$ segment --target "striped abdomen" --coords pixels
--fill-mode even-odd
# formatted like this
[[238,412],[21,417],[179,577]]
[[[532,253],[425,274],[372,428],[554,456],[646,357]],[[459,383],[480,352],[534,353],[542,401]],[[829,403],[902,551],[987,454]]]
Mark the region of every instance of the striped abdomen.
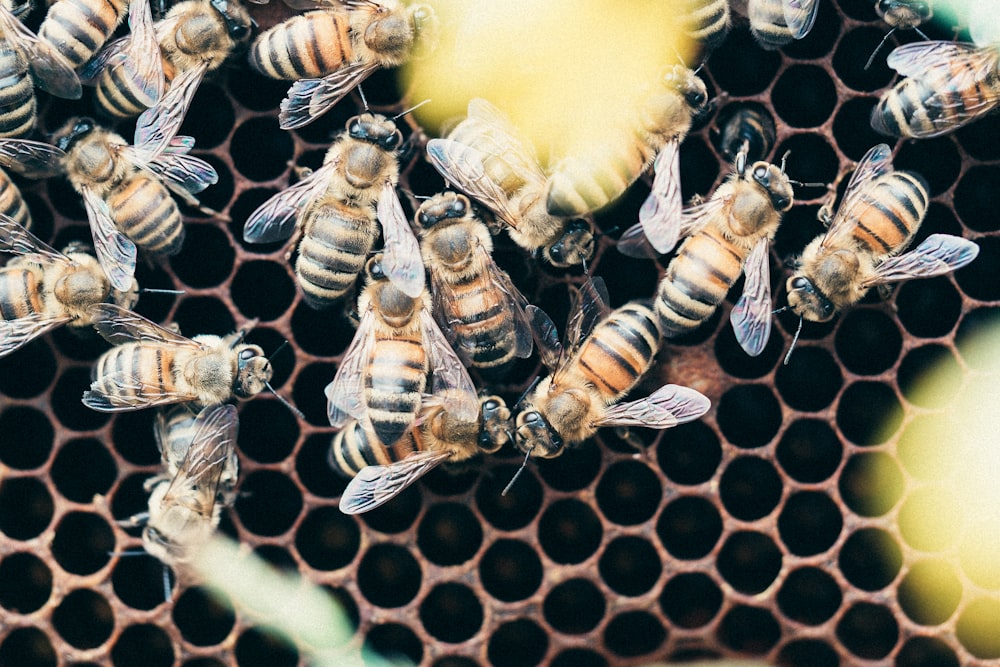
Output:
[[[130,75],[121,64],[116,64],[104,69],[98,78],[95,90],[95,104],[104,114],[116,118],[127,118],[139,115],[147,108],[135,83],[130,79]],[[173,67],[164,60],[165,77],[168,87],[173,78]]]
[[634,140],[602,144],[603,151],[592,156],[563,160],[549,179],[546,204],[549,213],[556,216],[567,217],[582,215],[600,209],[619,197],[640,175],[655,153],[649,146],[634,138]]
[[783,5],[783,0],[749,0],[747,9],[751,33],[762,48],[769,50],[775,50],[793,41],[794,37],[786,22]]
[[401,460],[419,449],[412,430],[391,447],[387,447],[380,442],[375,434],[364,429],[360,423],[351,419],[343,429],[333,436],[328,461],[334,469],[349,477],[353,477],[364,468],[373,465],[388,465]]
[[[955,89],[950,81],[930,82],[921,79],[905,78],[881,97],[871,114],[871,125],[877,132],[890,136],[909,138],[924,138],[936,136],[954,130],[991,111],[1000,103],[1000,91],[994,77],[988,77],[963,90]],[[933,97],[938,101],[931,106],[926,103]],[[975,113],[968,113],[969,108],[977,108]]]
[[669,338],[682,335],[693,330],[710,317],[739,276],[748,253],[728,241],[712,224],[685,240],[677,254],[671,261],[657,291],[655,308],[664,337]]
[[659,346],[660,333],[654,312],[648,307],[637,302],[631,302],[614,311],[597,325],[583,344],[573,362],[588,382],[598,390],[606,402],[610,403],[627,393],[650,366]]
[[124,181],[107,195],[106,200],[121,231],[143,250],[149,253],[164,255],[172,255],[178,253],[184,240],[184,228],[178,208],[165,186],[155,178],[139,173]]
[[35,125],[36,113],[36,103],[33,83],[30,77],[25,63],[13,52],[0,37],[0,137],[24,137],[31,133]]
[[0,169],[0,214],[6,215],[14,220],[23,227],[30,229],[32,221],[28,207],[18,188],[9,177],[4,170]]
[[685,30],[689,37],[702,43],[708,50],[720,45],[728,33],[730,12],[728,0],[689,0],[686,12],[687,22]]
[[374,209],[368,206],[358,208],[350,207],[332,198],[326,198],[307,212],[303,221],[303,236],[299,245],[295,269],[305,302],[314,308],[326,308],[342,297],[354,284],[358,275],[363,269],[378,232]]
[[455,336],[454,347],[467,355],[472,365],[488,374],[499,374],[504,372],[515,359],[516,344],[514,315],[508,308],[504,296],[492,282],[480,275],[452,282],[453,299],[443,300],[443,315]]
[[927,210],[929,199],[926,181],[917,174],[905,171],[895,171],[877,178],[868,184],[858,196],[860,201],[869,205],[859,209],[852,232],[854,239],[878,257],[894,254],[906,245],[919,226]]
[[414,420],[420,408],[427,377],[427,358],[424,350],[422,336],[419,332],[404,333],[393,336],[390,331],[378,332],[374,352],[365,377],[365,400],[375,432],[381,442],[391,447],[401,438]]
[[275,79],[292,80],[321,77],[333,72],[354,58],[349,31],[348,13],[342,11],[318,10],[290,18],[259,35],[252,44],[249,56],[250,65],[260,73]]
[[96,362],[94,374],[95,379],[92,388],[110,396],[128,398],[138,396],[136,392],[120,388],[116,385],[105,381],[106,377],[121,373],[134,377],[142,378],[145,383],[154,385],[157,393],[169,395],[187,393],[177,389],[176,376],[181,371],[177,367],[176,352],[170,349],[142,343],[125,343],[116,346],[101,355]]
[[127,2],[115,2],[111,0],[59,0],[50,6],[47,14],[39,29],[38,36],[47,41],[76,68],[89,61],[103,45],[121,22],[127,10]]
[[0,270],[0,319],[7,321],[23,318],[35,313],[41,313],[45,310],[41,295],[41,288],[38,282],[36,272],[9,266]]

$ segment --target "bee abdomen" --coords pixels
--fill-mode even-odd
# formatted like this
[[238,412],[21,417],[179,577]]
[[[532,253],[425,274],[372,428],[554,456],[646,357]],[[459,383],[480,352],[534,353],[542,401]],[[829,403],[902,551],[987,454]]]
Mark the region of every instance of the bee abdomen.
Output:
[[878,255],[892,254],[903,247],[916,230],[925,215],[929,201],[926,182],[917,174],[905,171],[896,171],[881,177],[864,192],[862,200],[870,205],[859,214],[853,234],[858,241]]
[[105,0],[58,0],[50,8],[39,29],[38,36],[51,44],[76,68],[88,61],[107,40],[122,20],[124,12],[112,3]]
[[106,394],[125,398],[137,396],[138,392],[133,390],[123,391],[105,379],[109,376],[121,373],[127,376],[141,378],[146,385],[153,385],[156,394],[179,394],[174,372],[175,353],[163,348],[137,343],[126,343],[117,346],[104,353],[96,362],[94,375],[95,380],[91,388]]
[[506,310],[504,301],[498,297],[492,286],[486,287],[478,276],[452,286],[456,297],[455,301],[446,304],[446,317],[455,336],[455,345],[468,353],[473,366],[482,369],[490,369],[499,374],[514,357],[515,337],[513,314]]
[[36,116],[36,103],[33,83],[24,64],[15,53],[4,45],[0,50],[0,137],[24,137],[33,130]]
[[364,468],[373,465],[389,465],[404,458],[418,449],[412,437],[402,438],[392,447],[387,447],[376,439],[375,434],[368,431],[359,422],[351,420],[344,429],[333,436],[328,461],[334,469],[349,477],[353,477]]
[[596,387],[606,401],[611,401],[629,391],[641,375],[647,371],[658,349],[660,333],[655,314],[649,307],[633,301],[618,309],[596,326],[581,348],[577,361],[588,381]]
[[350,220],[340,217],[319,214],[313,216],[299,245],[299,253],[296,263],[296,273],[306,301],[310,306],[319,309],[329,307],[349,290],[364,267],[367,256],[374,244],[375,234],[374,222],[369,218]]
[[426,358],[420,338],[400,338],[379,340],[365,379],[367,408],[376,434],[381,442],[391,447],[403,436],[418,412],[426,385]]
[[41,289],[35,273],[27,270],[8,267],[0,271],[0,320],[10,321],[22,318],[32,314],[43,312],[44,308],[41,298]]
[[353,58],[347,14],[332,11],[320,10],[294,17],[261,34],[252,44],[249,60],[255,70],[272,78],[286,80],[321,77],[334,71]]
[[706,2],[699,2],[689,3],[696,6],[689,9],[687,15],[688,20],[687,33],[692,39],[702,42],[705,47],[710,49],[719,45],[728,33],[730,12],[728,0],[710,0]]
[[24,228],[31,228],[31,219],[30,212],[25,201],[16,185],[10,180],[2,169],[0,169],[0,212],[11,218]]
[[871,112],[871,126],[878,132],[889,136],[904,137],[924,137],[938,132],[934,122],[939,118],[952,116],[953,112],[940,105],[936,105],[933,109],[926,106],[923,101],[938,92],[924,82],[916,79],[906,78],[883,95]]
[[120,225],[121,231],[146,252],[162,255],[172,255],[179,252],[184,238],[184,228],[178,208],[163,184],[153,178],[141,174],[126,181],[108,195],[108,204]]
[[600,209],[621,195],[638,177],[644,169],[647,156],[636,142],[629,145],[614,145],[610,154],[602,155],[600,161],[583,159],[567,160],[553,173],[549,180],[546,203],[548,212],[552,215],[562,217],[581,215]]
[[753,8],[747,9],[750,16],[750,28],[752,34],[762,48],[769,50],[775,50],[793,41],[793,35],[786,23],[782,0],[757,0]]
[[134,84],[130,81],[123,67],[119,66],[112,66],[104,70],[98,79],[95,91],[95,101],[99,109],[107,115],[116,118],[126,118],[138,115],[147,108],[137,95]]

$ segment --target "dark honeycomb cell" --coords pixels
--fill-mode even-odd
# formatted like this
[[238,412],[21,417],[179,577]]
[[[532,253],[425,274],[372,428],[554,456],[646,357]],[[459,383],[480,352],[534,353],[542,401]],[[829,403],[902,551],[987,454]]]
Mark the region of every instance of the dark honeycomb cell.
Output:
[[[262,260],[242,263],[236,272],[231,283],[230,295],[240,312],[247,318],[259,318],[264,321],[274,320],[282,315],[291,303],[296,293],[296,285],[287,268],[275,262]],[[261,286],[267,286],[262,291]]]
[[[283,173],[293,156],[294,146],[291,135],[278,129],[275,119],[267,117],[258,117],[246,121],[233,132],[230,151],[233,166],[244,176],[251,181],[264,182],[275,179]],[[268,160],[261,160],[260,155],[268,155]]]
[[826,570],[816,567],[803,567],[789,573],[782,584],[776,598],[781,613],[791,620],[808,625],[820,625],[835,614],[842,602],[842,594],[836,580]]
[[789,359],[787,364],[779,366],[775,375],[775,384],[781,397],[789,407],[805,412],[815,412],[823,409],[830,405],[843,383],[843,377],[836,361],[828,351],[819,347],[801,345]]
[[896,314],[906,331],[914,336],[925,338],[934,338],[948,334],[959,320],[962,307],[962,297],[947,276],[929,279],[908,281],[900,286],[895,297]]
[[[715,154],[701,138],[692,136],[684,142],[684,148],[680,156],[680,178],[682,189],[682,195],[685,200],[695,195],[706,195],[710,192],[718,171],[718,160]],[[653,289],[643,289],[639,283],[630,280],[629,296],[644,297],[655,292],[655,283],[649,286]],[[630,267],[629,274],[635,273]]]
[[230,99],[222,88],[210,82],[200,85],[191,103],[188,115],[183,122],[179,131],[181,135],[196,136],[196,149],[205,150],[213,148],[225,141],[235,124],[235,114]]
[[505,495],[501,493],[517,470],[517,466],[511,465],[493,467],[493,475],[483,479],[476,490],[476,505],[486,521],[496,528],[502,530],[515,530],[526,525],[534,519],[542,505],[543,489],[537,478],[526,469],[518,478],[516,483]]
[[609,663],[601,654],[582,648],[571,648],[563,651],[554,657],[550,663],[551,667],[607,667]]
[[237,326],[232,314],[224,304],[215,298],[207,297],[192,296],[183,299],[179,304],[172,319],[180,328],[182,334],[189,337],[206,334],[225,336],[234,332]]
[[857,97],[846,100],[837,111],[833,123],[833,133],[837,140],[838,147],[850,160],[859,161],[870,148],[885,141],[885,137],[879,134],[872,129],[869,121],[872,109],[877,105],[878,97]]
[[606,602],[604,595],[590,579],[576,578],[555,585],[545,598],[543,609],[545,621],[558,631],[567,634],[578,635],[588,633],[596,627],[605,614]]
[[[788,154],[787,171],[792,178],[805,183],[823,184],[832,182],[837,176],[839,168],[838,160],[833,148],[823,135],[814,133],[793,134],[780,144],[774,152],[780,165],[780,158]],[[804,193],[810,193],[814,197],[823,192],[817,185],[806,189],[796,188],[796,197],[804,199]],[[782,227],[789,223],[783,217]]]
[[777,361],[783,354],[784,341],[780,336],[772,335],[762,353],[754,357],[748,356],[738,342],[732,327],[726,326],[719,333],[716,338],[714,351],[716,359],[720,366],[725,372],[734,377],[746,379],[756,379],[768,374],[774,367]]
[[738,591],[750,595],[759,593],[767,589],[779,573],[782,562],[782,555],[772,538],[764,533],[749,531],[738,531],[731,534],[722,545],[715,566],[724,579]]
[[234,174],[229,162],[220,158],[213,154],[205,154],[201,157],[215,170],[218,176],[218,181],[209,188],[198,194],[199,205],[195,207],[179,203],[182,215],[192,218],[204,220],[227,220],[223,212],[229,205],[232,199],[235,188]]
[[117,477],[117,470],[115,463],[108,450],[100,441],[88,438],[69,441],[60,447],[53,461],[50,473],[51,478],[57,489],[64,497],[75,502],[85,503],[91,501],[96,494],[106,494]]
[[682,573],[675,576],[665,584],[659,598],[660,607],[671,622],[678,627],[692,629],[707,625],[719,613],[723,600],[723,594],[717,583],[709,576],[703,573]]
[[111,528],[101,516],[92,513],[76,511],[64,515],[57,526],[51,547],[53,557],[64,570],[73,574],[83,575],[93,573],[105,566],[115,545],[114,535]]
[[333,364],[325,363],[312,363],[299,370],[292,392],[292,403],[303,413],[310,424],[327,426],[329,424],[327,414],[327,401],[323,390],[333,379],[337,369]]
[[667,630],[655,616],[643,611],[628,611],[619,614],[610,620],[604,630],[604,642],[608,649],[618,656],[625,658],[635,657],[651,653],[659,647],[667,638]]
[[832,546],[839,536],[843,525],[843,519],[835,502],[826,493],[817,491],[803,491],[789,495],[778,518],[778,530],[784,545],[794,554],[800,556],[808,556],[824,552]]
[[134,609],[145,611],[153,609],[167,601],[171,583],[164,579],[170,576],[169,571],[159,560],[143,551],[126,551],[127,556],[119,558],[111,574],[111,581],[116,597],[126,605]]
[[899,357],[902,344],[902,338],[899,328],[885,312],[876,309],[860,308],[846,313],[842,319],[834,340],[837,358],[849,371],[861,375],[876,375],[885,371],[893,365]]
[[[30,398],[38,395],[50,386],[55,378],[57,368],[51,345],[43,338],[37,338],[11,354],[0,358],[0,393],[11,398]],[[27,373],[19,371],[29,367],[33,372]]]
[[357,568],[357,585],[361,592],[369,602],[380,607],[391,608],[403,606],[413,599],[419,588],[421,580],[421,567],[409,550],[390,544],[379,544],[368,549],[363,556]]
[[717,422],[724,436],[733,444],[741,448],[756,448],[768,443],[776,434],[781,422],[781,407],[771,389],[764,384],[745,384],[735,386],[723,395],[717,405]]
[[276,632],[256,627],[251,627],[240,634],[235,643],[234,652],[238,667],[293,667],[298,664],[298,652],[295,646],[280,636]]
[[25,667],[55,667],[57,663],[57,656],[49,636],[41,629],[31,626],[27,626],[13,629],[3,638],[0,644],[0,664],[18,665]]
[[920,551],[937,552],[947,549],[958,540],[962,529],[963,505],[953,489],[949,486],[940,484],[923,486],[916,489],[909,490],[900,505],[898,519],[900,535],[908,545]]
[[953,185],[958,178],[962,163],[961,158],[953,141],[949,136],[915,142],[903,142],[892,163],[896,170],[906,170],[918,173],[926,179],[931,197],[940,195]]
[[114,616],[111,608],[106,599],[95,591],[84,589],[78,589],[67,594],[53,612],[52,622],[55,629],[66,642],[79,649],[91,649],[101,645],[110,637],[114,626]]
[[935,626],[947,621],[957,609],[962,596],[962,583],[952,565],[940,559],[925,559],[912,564],[899,583],[897,597],[900,608],[907,617],[919,625]]
[[335,507],[318,507],[306,515],[296,533],[296,549],[309,566],[321,571],[334,570],[348,565],[358,553],[360,541],[358,524],[354,518],[343,514]]
[[24,552],[17,552],[6,555],[0,562],[0,606],[9,611],[21,614],[28,614],[34,612],[47,602],[52,592],[52,571],[37,555]]
[[726,510],[736,518],[745,521],[755,521],[771,513],[780,501],[782,490],[781,479],[773,464],[758,457],[742,456],[731,461],[722,474],[719,483],[719,497]]
[[275,471],[261,470],[243,476],[239,494],[234,507],[244,526],[256,534],[273,536],[282,534],[288,530],[297,517],[302,507],[302,497],[300,492],[288,477]]
[[48,526],[52,518],[54,509],[52,497],[45,485],[37,479],[29,477],[8,478],[0,482],[0,532],[15,540],[26,540],[37,536]]
[[866,381],[858,381],[848,386],[841,395],[837,410],[836,421],[843,434],[851,441],[862,446],[869,446],[882,443],[897,431],[903,416],[903,410],[898,398],[890,386],[882,383]]
[[672,483],[687,485],[701,484],[711,478],[717,469],[722,456],[722,448],[717,434],[701,420],[680,425],[664,432],[656,451],[658,464],[663,472]]
[[468,506],[458,503],[444,503],[429,508],[421,520],[417,533],[417,543],[422,555],[432,562],[443,566],[456,565],[466,562],[476,554],[483,540],[483,531],[474,514]]
[[659,480],[653,471],[646,464],[636,461],[622,461],[611,466],[604,472],[595,492],[598,505],[606,518],[615,523],[622,525],[634,525],[646,522],[654,515],[662,498],[662,488]]
[[965,296],[982,301],[997,301],[1000,297],[1000,240],[992,236],[975,239],[980,249],[979,254],[975,260],[953,274],[959,288]]
[[186,234],[184,245],[180,253],[171,260],[171,265],[178,278],[189,288],[209,288],[220,284],[230,276],[234,266],[235,254],[228,236],[214,224],[186,224],[185,229]]
[[771,85],[782,64],[780,54],[775,51],[766,51],[758,47],[748,30],[732,30],[721,46],[714,51],[709,60],[709,68],[717,84],[733,96],[751,96],[762,92]]
[[581,563],[597,551],[603,532],[600,520],[592,508],[579,500],[571,499],[563,499],[551,504],[541,516],[538,526],[538,538],[541,547],[552,560],[558,563]]
[[777,655],[777,664],[789,667],[838,667],[841,662],[836,650],[823,640],[815,639],[800,639],[787,642],[782,648]]
[[5,434],[0,441],[0,462],[12,468],[25,470],[38,467],[46,461],[52,449],[54,436],[53,428],[45,414],[33,408],[25,406],[11,406],[0,412],[0,433]]
[[719,640],[729,648],[744,654],[758,655],[766,653],[778,642],[781,632],[780,626],[774,617],[768,610],[744,605],[735,605],[723,617],[718,627]]
[[81,403],[83,392],[89,389],[91,384],[91,369],[86,367],[72,367],[64,371],[57,380],[52,390],[52,408],[55,415],[63,426],[76,431],[86,431],[99,428],[108,421],[110,415],[90,409]]
[[384,623],[371,628],[366,637],[366,643],[375,653],[393,661],[403,661],[413,664],[419,664],[423,654],[423,647],[419,639],[408,626],[396,623]]
[[112,425],[112,443],[116,452],[129,463],[145,466],[159,464],[161,457],[154,433],[157,411],[153,410],[139,410],[130,412],[125,412],[117,414]]
[[546,632],[532,620],[522,618],[505,622],[499,625],[493,633],[488,642],[487,653],[490,663],[494,667],[528,667],[540,664],[548,649],[549,642]]
[[898,641],[899,627],[890,610],[884,606],[866,602],[858,602],[849,607],[837,624],[836,636],[853,655],[865,660],[878,660],[886,657]]
[[991,144],[991,138],[997,136],[996,132],[1000,125],[1000,118],[995,114],[990,114],[958,130],[955,135],[965,152],[975,159],[987,161],[995,160],[995,152]]
[[265,111],[277,109],[280,102],[287,92],[290,84],[286,81],[271,79],[260,74],[255,71],[246,68],[237,76],[227,77],[226,89],[235,102],[253,111]]
[[512,602],[525,599],[534,593],[542,582],[543,574],[542,564],[537,553],[525,543],[518,540],[502,539],[496,541],[486,549],[481,558],[479,566],[479,578],[486,591],[496,599],[506,602]]
[[849,536],[840,550],[838,564],[841,572],[851,585],[866,591],[876,591],[884,588],[895,579],[900,570],[903,560],[900,546],[887,531],[876,528],[865,528],[856,531]]
[[240,451],[250,458],[260,463],[276,463],[288,457],[291,453],[299,434],[299,426],[294,416],[285,405],[278,401],[266,398],[251,401],[242,406],[239,415],[239,430],[238,443]]
[[421,508],[419,484],[405,489],[390,501],[375,509],[361,515],[361,518],[368,527],[377,531],[390,534],[397,533],[407,530],[412,526]]
[[901,392],[906,400],[915,405],[925,408],[939,408],[946,407],[958,392],[963,380],[963,372],[950,347],[936,344],[928,344],[911,350],[903,357],[898,370],[897,379]]
[[902,472],[896,460],[884,452],[866,452],[851,456],[846,462],[839,479],[839,489],[845,503],[850,510],[861,516],[882,516],[895,506],[902,495],[904,484]]
[[600,471],[601,461],[601,451],[599,447],[593,446],[585,446],[566,450],[562,455],[553,459],[541,459],[536,462],[536,469],[543,482],[550,488],[562,491],[576,491],[590,486]]
[[420,608],[420,618],[425,630],[438,640],[450,643],[458,643],[468,640],[480,630],[483,622],[483,607],[473,591],[465,585],[454,583],[438,584],[431,590],[423,601]]
[[914,636],[905,641],[897,653],[896,664],[902,667],[959,667],[959,661],[952,648],[942,638],[923,636]]
[[948,442],[962,427],[959,416],[952,414],[926,414],[917,416],[907,424],[900,436],[897,446],[899,460],[908,473],[918,479],[926,481],[942,481],[951,475],[960,461],[949,448],[941,447],[941,443]]
[[636,596],[641,595],[651,589],[661,573],[661,565],[656,550],[648,540],[632,536],[622,536],[611,541],[607,544],[598,563],[599,571],[603,580],[615,593],[625,596]]
[[140,624],[127,626],[117,638],[111,651],[112,664],[116,667],[125,667],[129,665],[143,664],[152,667],[168,667],[174,663],[175,656],[171,641],[165,630],[155,625],[147,624]]
[[298,479],[309,493],[325,498],[331,498],[339,496],[345,488],[347,481],[343,476],[334,471],[328,462],[331,443],[331,436],[327,433],[317,433],[306,438],[296,456],[296,474]]
[[681,496],[668,504],[664,509],[657,523],[657,534],[664,547],[676,558],[684,560],[692,560],[702,558],[712,550],[722,534],[723,525],[722,518],[714,504],[699,496]]
[[[859,27],[844,34],[833,55],[832,63],[835,71],[844,84],[859,92],[869,92],[880,91],[891,82],[893,73],[886,64],[885,59],[889,49],[885,47],[875,58],[869,68],[865,69],[865,65],[885,35],[883,27]],[[868,126],[868,119],[864,118],[859,127]]]
[[843,447],[830,425],[825,421],[817,419],[800,419],[791,423],[785,431],[775,450],[776,459],[783,470],[795,480],[805,483],[816,483],[828,479],[840,464]]
[[786,69],[777,79],[772,90],[772,100],[778,116],[791,127],[804,128],[820,126],[832,114],[837,100],[837,91],[832,80],[826,76],[823,68],[813,65],[796,65]]

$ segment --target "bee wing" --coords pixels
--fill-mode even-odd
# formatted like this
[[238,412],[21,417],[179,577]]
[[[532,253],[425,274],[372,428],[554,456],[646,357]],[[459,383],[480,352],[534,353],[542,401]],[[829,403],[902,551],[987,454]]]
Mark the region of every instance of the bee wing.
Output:
[[559,365],[564,353],[564,349],[560,340],[557,328],[551,318],[544,311],[530,303],[525,309],[527,314],[536,346],[539,352],[540,359],[549,371],[553,372]]
[[30,30],[3,4],[0,8],[0,32],[4,37],[8,45],[14,48],[28,65],[36,86],[56,96],[68,99],[79,99],[82,95],[82,85],[72,65],[45,40],[41,39]]
[[341,498],[339,506],[341,511],[346,514],[357,514],[367,512],[389,501],[432,469],[451,458],[451,451],[418,451],[391,465],[378,465],[365,467],[349,482]]
[[458,419],[465,421],[473,421],[478,417],[479,407],[475,386],[467,370],[450,345],[435,321],[427,310],[421,310],[420,317],[424,348],[427,355],[432,376],[432,394],[437,395],[448,395],[445,408]]
[[418,242],[402,208],[393,183],[387,180],[382,186],[377,203],[377,216],[382,228],[384,244],[383,266],[390,281],[408,296],[418,298],[425,289],[425,273]]
[[137,99],[143,106],[152,107],[163,96],[166,85],[163,62],[154,24],[149,0],[130,0],[128,11],[128,21],[130,29],[129,38],[120,46],[121,52],[120,65],[128,80],[135,85],[133,92],[137,94]]
[[130,411],[189,401],[197,399],[197,395],[163,391],[159,383],[150,383],[133,373],[127,372],[118,372],[103,376],[91,386],[90,390],[84,392],[82,401],[87,407],[102,412],[117,412]]
[[2,138],[0,142],[0,165],[24,176],[35,179],[51,177],[62,173],[62,161],[65,156],[65,152],[55,146],[43,142],[28,140]]
[[380,67],[376,63],[353,62],[322,78],[298,80],[291,86],[285,98],[280,104],[279,125],[282,129],[295,129],[311,123],[339,101],[365,79]]
[[71,263],[70,259],[42,241],[13,219],[4,214],[0,214],[0,251],[7,252],[17,255],[35,257],[40,261],[50,261],[66,264]]
[[427,155],[430,162],[444,178],[457,188],[483,203],[508,225],[517,228],[519,216],[509,205],[507,195],[499,185],[487,176],[484,166],[486,155],[479,150],[449,139],[431,139],[427,145]]
[[71,317],[48,317],[40,313],[33,313],[25,317],[11,320],[0,320],[0,358],[4,357],[39,336],[71,320]]
[[975,259],[979,252],[979,247],[975,242],[956,236],[944,234],[933,234],[912,250],[901,255],[889,258],[876,267],[876,274],[863,285],[867,287],[919,277],[931,277],[954,271],[965,266]]
[[142,164],[151,162],[167,150],[179,130],[201,81],[208,67],[207,61],[202,61],[198,66],[181,72],[173,80],[167,93],[160,98],[156,104],[147,109],[138,118],[131,152],[135,159]]
[[179,346],[201,349],[201,345],[195,341],[163,327],[132,311],[113,303],[99,303],[91,306],[89,311],[94,320],[94,327],[103,338],[113,345],[129,342],[135,342],[164,345],[175,347]]
[[603,417],[597,421],[597,426],[637,426],[661,429],[669,428],[701,417],[710,407],[709,399],[696,390],[679,385],[667,384],[646,398],[617,404],[608,407]]
[[82,190],[83,199],[93,237],[96,257],[112,285],[120,291],[128,291],[131,287],[135,271],[137,251],[134,243],[117,228],[110,208],[106,202],[88,188]]
[[944,41],[923,41],[908,44],[898,47],[891,52],[887,58],[887,64],[901,75],[925,81],[933,87],[946,85],[949,90],[964,90],[994,74],[1000,54],[993,48],[981,48],[969,43]]
[[526,177],[530,175],[540,182],[544,180],[544,175],[541,170],[533,142],[527,139],[502,111],[483,98],[473,98],[468,105],[466,122],[470,122],[481,128],[478,134],[483,142],[482,146],[491,146],[488,152],[501,158],[512,167],[513,171]]
[[205,517],[212,517],[222,474],[235,448],[237,428],[237,409],[231,405],[219,405],[203,409],[195,419],[195,431],[189,448],[168,487],[164,497],[166,503],[180,502]]
[[480,245],[476,252],[485,268],[485,272],[491,283],[503,296],[506,308],[512,315],[514,323],[515,343],[514,355],[520,358],[526,358],[531,356],[533,345],[532,331],[526,311],[528,301],[512,281],[506,271],[498,266],[489,252]]
[[745,279],[743,292],[729,315],[738,343],[749,356],[758,356],[764,349],[770,336],[772,307],[768,258],[768,239],[761,239],[753,248],[744,266]]
[[[639,211],[639,221],[645,236],[654,250],[662,255],[668,252],[676,245],[680,235],[680,221],[682,209],[682,200],[680,188],[679,144],[676,139],[667,142],[657,155],[654,164],[654,178],[651,191]],[[621,249],[621,239],[618,247]]]
[[219,178],[218,174],[212,165],[200,158],[181,152],[173,152],[168,150],[146,165],[146,168],[162,180],[167,187],[181,195],[193,195],[199,193],[209,186],[218,182]]
[[99,77],[105,69],[122,64],[126,58],[125,54],[130,45],[131,35],[126,35],[105,43],[95,56],[81,67],[78,75],[82,83],[89,85],[96,85]]
[[332,161],[324,165],[302,180],[274,195],[252,213],[247,220],[244,227],[244,240],[253,243],[265,243],[285,240],[291,236],[299,218],[308,205],[320,192],[326,188],[336,169],[336,163]]
[[794,39],[802,39],[809,33],[815,21],[818,12],[819,0],[782,0],[782,6],[785,23],[790,30]]
[[362,315],[359,326],[351,343],[346,350],[333,380],[325,389],[325,395],[328,400],[328,418],[331,425],[340,429],[351,416],[367,428],[371,428],[371,423],[367,413],[367,408],[364,398],[364,376],[375,347],[375,316],[370,310]]
[[830,224],[822,244],[828,247],[839,235],[850,234],[862,208],[869,205],[859,195],[863,193],[865,184],[877,177],[892,171],[892,161],[891,150],[887,144],[881,143],[869,149],[858,164],[848,184],[842,201]]
[[575,350],[591,332],[596,324],[606,316],[610,310],[608,293],[605,282],[599,277],[595,278],[589,277],[579,288],[573,309],[567,321],[566,334],[567,348],[571,351]]

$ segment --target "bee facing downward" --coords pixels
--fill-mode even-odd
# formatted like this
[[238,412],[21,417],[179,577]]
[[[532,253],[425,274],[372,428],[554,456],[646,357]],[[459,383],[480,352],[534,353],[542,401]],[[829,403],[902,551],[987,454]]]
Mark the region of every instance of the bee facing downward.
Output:
[[225,336],[200,335],[190,339],[116,305],[100,304],[91,308],[95,329],[114,346],[97,359],[92,387],[83,394],[83,404],[102,412],[120,412],[193,401],[203,405],[221,404],[233,398],[251,398],[268,387],[273,371],[270,363],[259,346],[243,343],[244,331]]

